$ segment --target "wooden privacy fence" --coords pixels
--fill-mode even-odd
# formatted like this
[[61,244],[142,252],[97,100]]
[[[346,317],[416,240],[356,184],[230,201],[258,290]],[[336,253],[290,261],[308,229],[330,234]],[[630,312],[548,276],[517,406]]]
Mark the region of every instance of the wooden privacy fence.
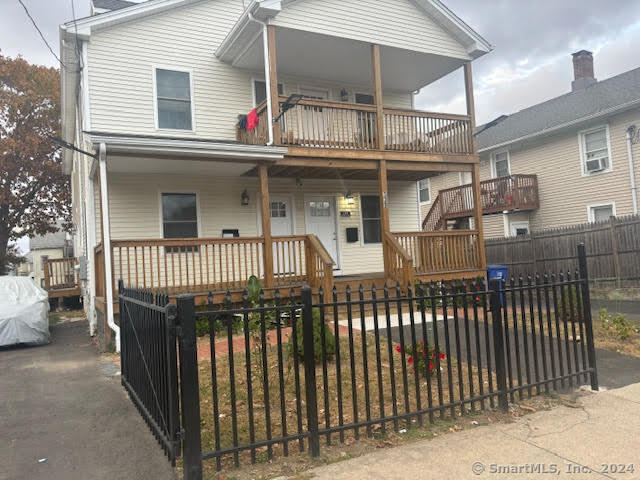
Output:
[[533,232],[529,235],[510,238],[489,239],[485,241],[487,264],[501,264],[510,267],[510,275],[525,275],[531,272],[552,271],[566,271],[575,267],[577,260],[575,245],[579,243],[585,243],[591,280],[633,280],[640,279],[640,216],[628,216],[618,218],[612,217],[607,221],[584,224],[563,228]]

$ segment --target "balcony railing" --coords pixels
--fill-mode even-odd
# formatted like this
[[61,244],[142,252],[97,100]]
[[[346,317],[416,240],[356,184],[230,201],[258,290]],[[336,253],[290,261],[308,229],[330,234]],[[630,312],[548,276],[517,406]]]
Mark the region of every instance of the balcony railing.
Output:
[[[280,137],[275,140],[278,145],[321,148],[367,150],[388,150],[402,152],[450,154],[472,154],[473,150],[470,118],[464,115],[433,113],[385,107],[383,123],[384,138],[382,142],[378,141],[376,124],[377,120],[376,107],[372,105],[330,101],[304,98],[296,105],[283,114],[280,120]],[[266,144],[268,136],[268,128],[265,102],[257,108],[259,120],[258,127],[252,131],[247,131],[238,126],[237,138],[238,142],[260,145]],[[286,98],[281,96],[280,101],[284,102]]]
[[[505,211],[531,210],[539,208],[538,184],[536,175],[525,175],[519,174],[482,181],[480,185],[483,214],[499,213]],[[430,231],[444,229],[448,220],[463,218],[473,216],[474,203],[472,183],[460,186],[440,190],[423,222],[423,230]]]
[[49,292],[50,296],[55,296],[63,291],[75,291],[68,294],[79,294],[79,290],[80,286],[78,273],[75,267],[78,260],[74,257],[68,258],[50,259],[45,259],[43,268],[44,280],[44,288]]

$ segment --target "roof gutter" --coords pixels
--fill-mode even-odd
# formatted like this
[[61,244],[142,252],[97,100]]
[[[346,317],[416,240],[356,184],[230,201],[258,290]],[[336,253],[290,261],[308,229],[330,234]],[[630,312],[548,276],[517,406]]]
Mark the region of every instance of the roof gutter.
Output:
[[590,120],[594,120],[612,114],[621,112],[640,105],[640,98],[630,102],[607,109],[594,114],[579,118],[554,127],[529,134],[497,144],[478,149],[478,153],[484,153],[499,148],[511,145],[518,142],[528,140],[539,136],[543,136],[554,133],[561,130]]

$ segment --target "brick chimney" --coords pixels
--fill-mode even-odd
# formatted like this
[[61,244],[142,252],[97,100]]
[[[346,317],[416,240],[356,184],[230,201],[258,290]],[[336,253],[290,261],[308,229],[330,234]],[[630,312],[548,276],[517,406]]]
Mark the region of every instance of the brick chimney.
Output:
[[574,91],[585,88],[596,83],[597,81],[594,75],[593,57],[592,52],[585,50],[581,50],[572,54],[574,71],[574,79],[572,82],[572,91]]

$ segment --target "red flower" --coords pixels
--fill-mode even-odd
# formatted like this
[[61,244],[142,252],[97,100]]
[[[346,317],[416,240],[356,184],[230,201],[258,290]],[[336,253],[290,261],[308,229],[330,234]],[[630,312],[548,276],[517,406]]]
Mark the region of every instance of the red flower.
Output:
[[411,356],[409,356],[407,362],[410,364],[414,363],[413,362],[413,360]]
[[396,347],[396,351],[399,353],[402,351],[400,346],[399,345]]
[[443,353],[440,354],[440,359],[444,360],[445,358],[446,360],[446,355]]
[[431,362],[429,362],[429,369],[431,372],[434,368],[434,364]]
[[422,340],[419,342],[421,346],[424,345],[424,341]]

